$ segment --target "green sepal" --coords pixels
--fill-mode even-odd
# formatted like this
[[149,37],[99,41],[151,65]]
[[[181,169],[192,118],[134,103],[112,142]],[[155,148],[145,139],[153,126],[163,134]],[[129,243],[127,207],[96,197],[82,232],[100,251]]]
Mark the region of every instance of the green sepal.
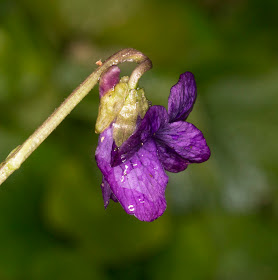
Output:
[[125,79],[121,79],[121,81],[112,89],[107,92],[100,100],[99,110],[95,128],[95,132],[99,134],[100,133],[101,133],[106,129],[107,129],[117,116],[121,110],[124,104],[125,99],[128,94],[129,90],[128,89],[128,85],[125,81]]
[[142,120],[150,105],[149,101],[146,99],[145,94],[143,89],[129,89],[128,84],[128,77],[123,77],[117,85],[112,89],[107,92],[100,100],[99,110],[95,130],[96,133],[102,133],[106,129],[113,123],[113,138],[115,142],[118,147],[122,145],[132,134],[135,130],[138,118],[139,116]]
[[124,104],[121,110],[117,116],[115,123],[113,125],[113,138],[115,143],[118,147],[122,145],[124,141],[125,141],[131,136],[134,131],[136,127],[138,117],[143,118],[149,107],[149,103],[145,96],[143,89],[133,89],[128,91],[129,93],[125,100]]

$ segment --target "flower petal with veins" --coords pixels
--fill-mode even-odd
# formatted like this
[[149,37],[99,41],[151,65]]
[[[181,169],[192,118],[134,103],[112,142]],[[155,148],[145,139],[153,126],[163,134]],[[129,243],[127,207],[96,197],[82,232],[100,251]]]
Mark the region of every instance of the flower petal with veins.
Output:
[[136,216],[139,220],[146,221],[153,221],[163,214],[166,208],[165,189],[168,182],[168,178],[157,156],[157,148],[155,142],[151,139],[144,144],[129,160],[126,160],[116,167],[111,167],[110,163],[111,159],[111,152],[113,141],[112,132],[112,128],[110,127],[103,132],[99,138],[104,137],[102,142],[99,141],[96,153],[96,158],[97,164],[103,174],[104,178],[108,183],[113,193],[127,213]]
[[164,145],[169,147],[168,152],[168,157],[172,153],[178,154],[181,158],[185,159],[189,163],[200,163],[206,161],[210,156],[210,150],[203,135],[201,131],[192,124],[187,122],[179,121],[177,122],[171,123],[165,126],[157,132],[155,138],[164,144]]
[[170,93],[168,100],[168,110],[170,122],[180,121],[184,121],[192,110],[197,96],[197,89],[195,81],[194,76],[191,72],[186,72],[182,74],[181,73],[178,83],[171,88]]

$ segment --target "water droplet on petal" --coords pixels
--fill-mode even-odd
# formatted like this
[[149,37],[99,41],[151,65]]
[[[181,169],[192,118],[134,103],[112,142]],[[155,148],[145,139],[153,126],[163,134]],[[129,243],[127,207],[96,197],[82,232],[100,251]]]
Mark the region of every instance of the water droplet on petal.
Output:
[[125,165],[125,169],[123,173],[124,177],[125,176],[127,175],[127,171],[129,166],[127,165]]
[[123,155],[121,155],[121,160],[123,164],[126,160],[125,156]]
[[135,209],[134,205],[129,205],[128,208],[128,210],[133,212]]

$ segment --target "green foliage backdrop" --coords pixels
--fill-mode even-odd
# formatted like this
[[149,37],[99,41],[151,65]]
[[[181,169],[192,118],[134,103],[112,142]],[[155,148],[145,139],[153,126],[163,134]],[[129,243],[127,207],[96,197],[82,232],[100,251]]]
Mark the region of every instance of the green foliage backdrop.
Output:
[[[0,280],[43,279],[190,279],[243,280],[278,279],[278,162],[278,130],[277,119],[278,91],[278,20],[278,2],[269,0],[262,1],[202,0],[192,1],[140,0],[71,0],[44,1],[24,0],[1,0],[0,5],[0,161],[4,159],[11,150],[24,141],[89,73],[96,68],[95,61],[106,58],[121,48],[133,47],[148,55],[155,67],[140,80],[153,104],[166,105],[170,88],[184,70],[195,73],[198,89],[198,98],[189,120],[202,130],[211,149],[212,155],[209,161],[200,165],[192,165],[185,172],[170,175],[170,180],[166,193],[168,208],[164,215],[152,223],[143,223],[126,214],[119,205],[113,203],[104,211],[100,187],[101,175],[93,158],[98,139],[94,132],[98,103],[98,92],[95,88],[41,146],[0,188]],[[132,66],[122,65],[123,74],[128,74]]]

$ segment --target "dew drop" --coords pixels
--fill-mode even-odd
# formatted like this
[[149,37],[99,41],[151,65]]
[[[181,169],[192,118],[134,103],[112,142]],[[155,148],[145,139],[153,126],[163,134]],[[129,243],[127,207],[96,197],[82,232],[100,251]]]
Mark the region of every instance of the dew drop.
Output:
[[134,205],[129,205],[128,208],[128,210],[133,212],[135,209]]
[[127,175],[127,171],[129,166],[127,165],[125,165],[125,169],[123,173],[125,177]]
[[123,155],[121,155],[121,160],[123,164],[126,160],[125,156]]

